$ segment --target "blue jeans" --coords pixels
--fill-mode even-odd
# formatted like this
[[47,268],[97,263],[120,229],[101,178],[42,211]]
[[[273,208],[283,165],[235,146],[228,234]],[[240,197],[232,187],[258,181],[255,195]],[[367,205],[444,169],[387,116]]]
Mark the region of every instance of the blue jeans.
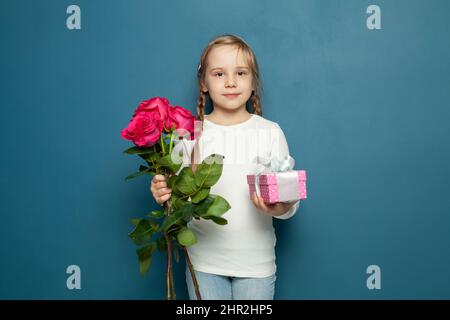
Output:
[[[257,278],[237,277],[225,276],[195,271],[196,278],[199,286],[199,289],[202,300],[273,300],[275,287],[276,275],[274,274],[271,276],[263,278]],[[188,267],[186,267],[186,279],[188,290],[190,300],[197,300],[193,283],[190,271]]]

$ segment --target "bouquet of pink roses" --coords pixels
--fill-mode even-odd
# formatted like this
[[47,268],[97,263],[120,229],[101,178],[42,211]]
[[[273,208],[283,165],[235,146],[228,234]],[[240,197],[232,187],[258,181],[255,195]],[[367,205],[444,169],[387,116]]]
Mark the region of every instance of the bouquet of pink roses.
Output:
[[154,97],[141,103],[135,111],[130,123],[121,133],[124,139],[131,141],[136,145],[124,151],[127,154],[137,155],[145,161],[145,165],[141,165],[138,171],[126,177],[126,181],[139,176],[160,174],[166,177],[167,185],[172,191],[171,198],[164,203],[164,210],[151,211],[147,218],[131,219],[135,229],[128,235],[136,245],[140,246],[137,251],[141,274],[144,275],[149,269],[153,252],[158,249],[167,252],[167,270],[166,274],[167,292],[167,299],[176,299],[172,270],[172,251],[177,263],[179,258],[178,247],[183,251],[193,279],[198,299],[201,299],[194,271],[187,252],[186,247],[196,243],[196,237],[193,231],[188,228],[187,223],[193,219],[208,219],[220,225],[227,224],[227,220],[221,216],[231,208],[229,204],[222,196],[210,194],[210,189],[219,179],[222,173],[223,155],[212,154],[196,167],[195,173],[190,166],[181,169],[182,163],[179,153],[174,151],[174,141],[178,139],[194,140],[195,136],[195,118],[190,111],[178,106],[172,107],[166,98]]

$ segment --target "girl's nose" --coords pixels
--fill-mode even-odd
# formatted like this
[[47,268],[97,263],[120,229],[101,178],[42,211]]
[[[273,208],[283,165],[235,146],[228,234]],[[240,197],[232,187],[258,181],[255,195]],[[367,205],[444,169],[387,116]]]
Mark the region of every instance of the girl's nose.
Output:
[[227,77],[226,86],[227,87],[234,86],[236,85],[235,81],[233,77],[229,77],[228,79]]

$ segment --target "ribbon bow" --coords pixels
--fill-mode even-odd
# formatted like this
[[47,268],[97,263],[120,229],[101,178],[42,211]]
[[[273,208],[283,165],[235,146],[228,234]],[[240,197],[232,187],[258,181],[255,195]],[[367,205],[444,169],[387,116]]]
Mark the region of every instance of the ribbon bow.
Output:
[[263,173],[268,172],[286,172],[294,169],[295,164],[295,160],[289,155],[287,156],[281,159],[278,157],[267,158],[259,156],[255,157],[253,161],[254,163],[259,164],[264,166],[263,168],[258,170],[258,171],[255,175],[255,190],[257,195],[260,196],[259,180],[259,176]]

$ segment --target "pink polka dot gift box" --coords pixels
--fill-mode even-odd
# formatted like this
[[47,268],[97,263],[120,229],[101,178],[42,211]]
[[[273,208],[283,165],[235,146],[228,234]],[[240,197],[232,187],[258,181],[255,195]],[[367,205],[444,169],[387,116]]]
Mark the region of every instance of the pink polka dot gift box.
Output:
[[[251,200],[254,192],[263,197],[265,203],[287,202],[307,198],[306,183],[306,170],[291,170],[284,172],[266,172],[262,173],[258,176],[256,175],[247,175],[247,182],[249,186],[249,194]],[[256,176],[259,183],[255,187],[255,178]]]

